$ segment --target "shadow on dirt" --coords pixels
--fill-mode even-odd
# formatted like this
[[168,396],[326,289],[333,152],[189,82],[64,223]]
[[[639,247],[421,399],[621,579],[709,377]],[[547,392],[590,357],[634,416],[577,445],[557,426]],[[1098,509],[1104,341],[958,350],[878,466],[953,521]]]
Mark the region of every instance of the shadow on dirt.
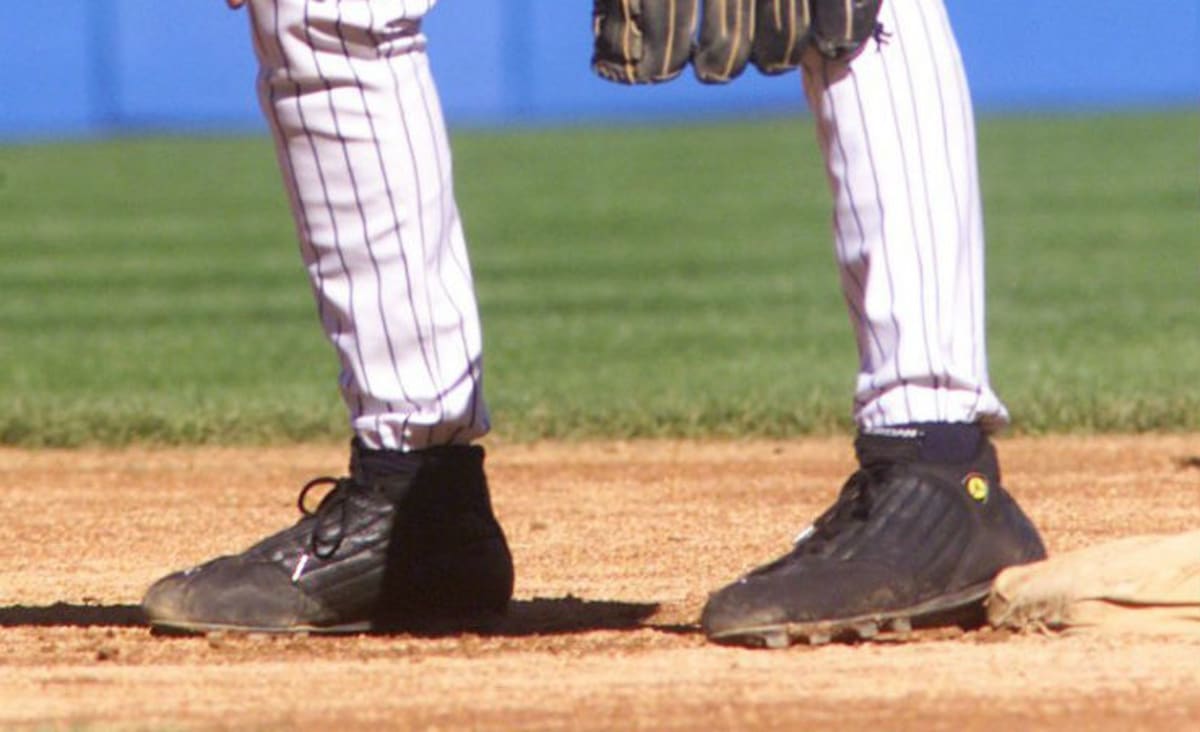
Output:
[[1175,464],[1180,470],[1195,469],[1200,469],[1200,455],[1192,455],[1188,456],[1178,457],[1173,460]]
[[[601,600],[586,600],[569,595],[561,598],[537,598],[512,600],[504,618],[491,620],[485,627],[470,630],[484,636],[511,637],[583,633],[595,631],[630,631],[650,628],[665,632],[693,632],[691,627],[659,625],[645,622],[659,610],[659,603],[641,603]],[[138,605],[99,605],[58,602],[47,606],[26,606],[20,605],[0,607],[0,627],[133,627],[147,625],[141,610]],[[421,636],[455,635],[465,631],[462,627],[439,627],[409,629],[401,632]]]
[[48,606],[12,606],[0,607],[0,627],[35,626],[63,626],[86,627],[107,626],[128,627],[145,625],[145,620],[139,605],[105,605],[75,604],[59,602]]
[[599,600],[586,600],[569,595],[561,598],[539,598],[514,600],[510,602],[506,616],[486,631],[483,635],[500,636],[519,636],[578,633],[606,630],[637,630],[647,627],[644,622],[659,609],[658,603],[639,603]]

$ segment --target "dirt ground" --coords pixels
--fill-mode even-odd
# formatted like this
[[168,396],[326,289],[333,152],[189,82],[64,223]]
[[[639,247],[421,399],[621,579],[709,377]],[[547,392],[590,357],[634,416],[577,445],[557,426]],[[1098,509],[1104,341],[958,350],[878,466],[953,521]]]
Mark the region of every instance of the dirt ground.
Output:
[[[694,624],[707,592],[786,548],[792,535],[828,503],[854,464],[846,439],[808,439],[783,442],[652,442],[513,445],[490,442],[488,466],[496,510],[505,524],[518,566],[516,596],[506,623],[488,635],[317,638],[248,636],[159,637],[140,625],[137,604],[146,586],[164,572],[243,546],[294,520],[296,490],[310,477],[344,471],[345,446],[322,445],[275,449],[215,449],[39,451],[0,450],[6,510],[0,547],[0,728],[34,728],[653,729],[795,729],[815,725],[844,729],[953,730],[1036,728],[1177,730],[1200,728],[1200,639],[1012,634],[989,630],[924,632],[906,643],[836,645],[767,652],[706,645]],[[1200,436],[1001,439],[1005,482],[1040,526],[1052,554],[1122,535],[1200,528]]]

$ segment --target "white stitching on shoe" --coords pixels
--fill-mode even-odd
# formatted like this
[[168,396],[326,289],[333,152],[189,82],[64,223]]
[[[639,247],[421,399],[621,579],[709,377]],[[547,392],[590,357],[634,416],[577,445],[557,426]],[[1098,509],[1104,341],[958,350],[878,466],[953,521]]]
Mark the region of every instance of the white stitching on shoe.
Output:
[[297,583],[307,564],[310,557],[306,552],[301,557],[294,571],[291,576],[291,580],[293,583]]
[[815,524],[808,524],[793,540],[793,545],[798,544],[805,540],[815,533]]

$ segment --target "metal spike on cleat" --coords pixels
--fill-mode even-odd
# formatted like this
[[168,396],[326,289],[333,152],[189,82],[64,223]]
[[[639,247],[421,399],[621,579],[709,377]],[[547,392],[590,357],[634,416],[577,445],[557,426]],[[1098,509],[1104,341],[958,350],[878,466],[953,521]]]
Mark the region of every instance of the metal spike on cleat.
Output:
[[761,638],[765,647],[769,649],[781,649],[786,648],[790,645],[788,633],[784,630],[773,630],[762,633]]

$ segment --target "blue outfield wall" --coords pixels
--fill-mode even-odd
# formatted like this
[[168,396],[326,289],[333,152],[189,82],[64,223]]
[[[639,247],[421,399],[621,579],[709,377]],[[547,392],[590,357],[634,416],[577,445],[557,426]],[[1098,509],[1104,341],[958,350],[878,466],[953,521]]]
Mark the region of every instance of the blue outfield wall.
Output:
[[[227,10],[222,0],[46,0],[16,4],[0,28],[0,137],[8,140],[148,131],[261,130],[254,90],[254,65],[245,16]],[[433,62],[451,124],[490,125],[745,115],[803,110],[802,90],[797,75],[767,78],[752,70],[728,87],[706,87],[687,77],[652,88],[623,88],[597,79],[589,72],[591,3],[586,0],[441,0],[426,22]],[[993,110],[1074,109],[1200,104],[1200,4],[1195,0],[1166,0],[1134,5],[1118,0],[1058,0],[1054,2],[1001,4],[972,0],[948,0],[978,105]]]

